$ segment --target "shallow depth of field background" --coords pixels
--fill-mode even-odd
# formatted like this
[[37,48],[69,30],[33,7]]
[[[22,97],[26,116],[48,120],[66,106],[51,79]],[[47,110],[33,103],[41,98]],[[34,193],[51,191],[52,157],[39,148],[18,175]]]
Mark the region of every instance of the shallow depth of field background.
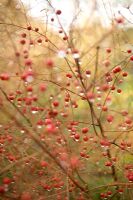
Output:
[[[0,2],[0,104],[1,108],[0,119],[0,200],[20,199],[23,200],[44,200],[48,199],[67,200],[82,200],[86,199],[93,200],[103,199],[126,200],[133,200],[133,194],[133,102],[133,2],[129,0],[122,1],[112,0],[55,0],[51,1],[29,0],[16,1],[2,0]],[[85,97],[84,88],[78,72],[82,76],[85,87],[85,91],[89,100],[93,106],[94,112],[90,111],[88,103],[84,98]],[[104,136],[100,134],[98,118],[104,129]],[[121,66],[122,70],[118,74],[112,71],[117,66]],[[62,15],[56,15],[55,12],[61,9]],[[79,62],[81,69],[77,70],[76,62]],[[84,134],[82,130],[87,127],[88,131]],[[110,89],[113,84],[116,89]],[[83,186],[83,191],[80,189],[79,185]],[[90,191],[87,197],[86,191]],[[109,148],[109,155],[106,154]],[[125,71],[128,75],[124,76]],[[7,183],[3,180],[8,179]],[[74,181],[78,182],[77,186]],[[67,34],[68,39],[65,38]],[[112,80],[108,81],[110,77]]]

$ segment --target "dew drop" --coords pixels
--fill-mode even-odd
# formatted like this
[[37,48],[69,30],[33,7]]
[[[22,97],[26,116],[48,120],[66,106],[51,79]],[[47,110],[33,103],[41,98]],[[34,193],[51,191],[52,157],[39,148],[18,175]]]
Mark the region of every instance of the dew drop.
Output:
[[58,52],[58,57],[63,58],[67,57],[66,56],[66,55],[65,51],[61,50]]

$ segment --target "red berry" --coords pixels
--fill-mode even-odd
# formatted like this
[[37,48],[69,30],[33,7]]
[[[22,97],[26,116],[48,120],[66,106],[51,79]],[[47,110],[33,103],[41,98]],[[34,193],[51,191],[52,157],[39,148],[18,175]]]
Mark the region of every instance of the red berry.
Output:
[[67,75],[66,73],[66,77],[71,78],[72,78],[72,76],[69,72]]
[[5,190],[4,186],[0,186],[0,194],[2,194],[6,191]]
[[107,196],[103,193],[101,193],[100,196],[101,198],[105,198]]
[[123,193],[124,190],[122,189],[118,189],[119,194],[120,193]]
[[131,61],[133,61],[133,54],[130,58]]
[[17,52],[15,53],[16,57],[19,57],[21,55],[19,54],[21,53]]
[[117,18],[116,21],[119,25],[120,24],[124,23],[124,18],[121,16]]
[[106,112],[108,110],[107,106],[103,106],[102,109],[102,111]]
[[105,60],[104,59],[103,64],[105,67],[109,67],[110,65],[110,61],[109,60]]
[[61,30],[59,30],[60,35],[62,33],[64,32]]
[[[46,131],[49,133],[56,133],[57,131],[57,130],[54,124],[48,124],[46,127]],[[54,113],[51,114],[54,115]]]
[[53,104],[56,108],[57,107],[59,106],[59,102],[58,101],[54,101]]
[[45,161],[41,161],[40,165],[42,166],[40,167],[47,167],[48,165],[49,164]]
[[61,10],[57,10],[56,13],[58,15],[60,15],[62,13]]
[[21,36],[21,37],[26,38],[26,33],[22,33]]
[[30,31],[31,29],[32,31],[32,27],[30,26],[28,26],[27,29],[28,30]]
[[123,91],[121,89],[117,89],[117,93],[121,93]]
[[83,139],[86,143],[89,139],[87,136],[84,136]]
[[132,119],[130,118],[126,118],[125,123],[129,125],[132,123]]
[[88,92],[87,95],[88,100],[92,102],[95,100],[95,94],[91,92]]
[[127,177],[129,181],[129,182],[133,182],[133,172],[131,171],[129,171],[127,175]]
[[115,86],[113,84],[111,87],[111,90],[115,90]]
[[6,81],[10,79],[10,78],[9,74],[5,73],[2,73],[0,76],[1,81],[2,80],[6,80]]
[[46,90],[46,85],[45,84],[41,84],[39,87],[40,91],[43,92]]
[[112,162],[108,161],[106,163],[105,161],[105,166],[110,167],[112,166]]
[[42,43],[42,39],[40,37],[37,41],[38,43]]
[[83,157],[87,156],[86,155],[84,152],[80,152],[80,156]]
[[107,191],[107,195],[109,195],[109,197],[112,193],[112,191]]
[[84,134],[88,132],[90,130],[86,127],[85,127],[83,128],[82,129],[82,133]]
[[128,75],[128,73],[127,72],[123,72],[122,75],[123,77],[127,77]]
[[107,116],[107,120],[110,124],[113,120],[115,118],[111,115],[108,115],[110,116]]
[[3,178],[3,184],[7,184],[7,185],[11,183],[11,179],[7,177]]
[[111,53],[111,48],[107,48],[106,51],[107,53]]
[[132,50],[130,49],[128,49],[127,52],[128,53],[130,54],[131,52],[132,54]]
[[122,66],[118,66],[113,69],[113,73],[118,73],[122,70],[121,67]]
[[47,67],[48,67],[52,68],[54,65],[54,63],[52,59],[47,59],[45,63],[46,63]]
[[32,200],[32,198],[29,192],[23,192],[21,196],[20,200]]
[[27,66],[31,66],[32,64],[32,60],[31,59],[27,59],[25,62],[26,67]]
[[63,40],[68,40],[68,36],[65,36],[64,35]]
[[27,89],[28,92],[32,92],[33,91],[33,87],[32,86],[28,86]]
[[23,38],[21,41],[20,39],[20,44],[24,45],[26,42],[25,38],[24,40]]
[[104,139],[105,140],[101,140],[100,143],[102,147],[109,147],[110,146],[110,142],[108,140]]
[[91,71],[90,70],[86,70],[86,75],[90,76],[91,75]]
[[39,30],[39,28],[35,28],[35,32],[38,32]]
[[77,132],[74,136],[75,139],[78,140],[80,139],[80,136]]

